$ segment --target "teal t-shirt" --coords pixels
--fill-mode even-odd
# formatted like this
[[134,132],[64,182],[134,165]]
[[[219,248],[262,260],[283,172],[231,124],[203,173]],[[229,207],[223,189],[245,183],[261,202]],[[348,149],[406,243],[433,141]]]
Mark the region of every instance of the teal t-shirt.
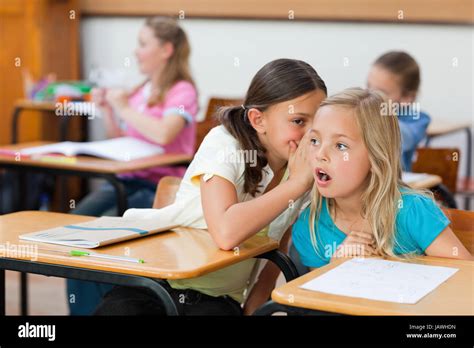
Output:
[[[408,253],[423,254],[425,250],[433,241],[450,223],[445,215],[432,199],[415,193],[404,193],[402,197],[402,201],[396,217],[396,227],[394,253],[398,255]],[[310,207],[308,207],[302,212],[293,226],[292,237],[294,245],[300,256],[301,262],[307,267],[320,267],[328,264],[333,253],[346,237],[346,234],[337,228],[330,215],[327,206],[326,199],[323,199],[316,239],[318,248],[317,252],[312,245],[309,226]]]

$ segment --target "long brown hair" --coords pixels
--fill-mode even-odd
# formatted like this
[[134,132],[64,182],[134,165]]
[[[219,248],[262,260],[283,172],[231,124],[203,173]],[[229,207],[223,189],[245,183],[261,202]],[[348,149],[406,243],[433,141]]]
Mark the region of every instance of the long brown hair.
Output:
[[249,193],[254,197],[259,190],[258,186],[262,178],[262,169],[267,165],[266,150],[260,142],[255,130],[250,123],[246,114],[248,109],[255,108],[263,112],[271,106],[286,101],[293,99],[313,91],[320,89],[327,93],[326,85],[311,65],[303,61],[291,59],[278,59],[268,63],[261,68],[251,81],[242,106],[224,107],[219,109],[217,116],[219,120],[230,133],[237,139],[242,150],[256,151],[257,155],[256,165],[248,163],[245,164],[244,183],[244,192]]
[[[154,81],[159,88],[158,92],[154,94],[152,93],[147,103],[150,106],[162,102],[166,94],[169,90],[177,81],[184,80],[194,84],[191,74],[189,65],[190,47],[187,36],[183,29],[178,25],[177,21],[171,18],[158,16],[159,17],[150,17],[146,19],[145,26],[149,27],[153,32],[156,38],[163,44],[168,42],[173,45],[174,51],[160,77],[158,81]],[[142,83],[138,88],[144,85]]]
[[400,87],[402,92],[402,96],[406,96],[409,94],[416,96],[421,82],[419,65],[413,57],[407,53],[402,51],[391,51],[384,54],[373,63],[387,70],[396,75],[400,78]]

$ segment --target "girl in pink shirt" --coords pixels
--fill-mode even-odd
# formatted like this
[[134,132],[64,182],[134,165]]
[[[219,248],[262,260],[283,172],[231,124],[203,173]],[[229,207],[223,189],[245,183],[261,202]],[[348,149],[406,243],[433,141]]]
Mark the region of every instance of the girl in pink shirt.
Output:
[[[196,134],[196,115],[198,110],[197,93],[189,68],[190,47],[185,32],[173,19],[162,17],[153,17],[147,19],[139,34],[139,44],[135,52],[141,73],[147,76],[146,81],[131,92],[121,89],[94,89],[92,93],[94,102],[101,109],[108,137],[130,136],[145,141],[162,146],[166,153],[178,153],[193,154]],[[183,176],[186,167],[157,167],[119,175],[126,189],[128,207],[141,208],[151,208],[154,198],[156,185],[161,178],[168,175]],[[86,315],[90,314],[111,286],[103,284],[72,280],[68,280],[68,296],[71,315]],[[94,216],[117,215],[117,209],[114,188],[107,183],[85,197],[71,213]]]

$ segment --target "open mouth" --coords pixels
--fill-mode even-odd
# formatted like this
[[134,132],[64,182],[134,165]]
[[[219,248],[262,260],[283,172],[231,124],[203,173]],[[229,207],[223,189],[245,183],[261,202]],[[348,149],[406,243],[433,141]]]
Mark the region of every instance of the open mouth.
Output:
[[321,169],[317,169],[316,174],[317,172],[317,176],[321,182],[326,182],[331,180],[331,177],[326,172]]

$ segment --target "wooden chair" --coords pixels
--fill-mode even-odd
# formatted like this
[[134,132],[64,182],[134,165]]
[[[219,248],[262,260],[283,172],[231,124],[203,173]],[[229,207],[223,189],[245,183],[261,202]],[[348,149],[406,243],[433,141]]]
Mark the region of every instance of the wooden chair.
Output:
[[461,242],[472,255],[474,255],[474,212],[454,209],[447,209],[442,209],[446,215],[451,222],[450,226],[453,231]]
[[425,173],[439,175],[442,179],[442,184],[438,185],[432,189],[437,200],[450,208],[457,208],[457,204],[454,195],[456,191],[456,187],[459,164],[459,149],[455,148],[418,148],[416,154],[412,167],[412,171],[418,173]]
[[452,193],[456,192],[456,186],[459,163],[459,149],[455,148],[418,148],[416,154],[415,159],[412,165],[412,171],[418,173],[425,173],[438,175],[442,177],[443,183]]
[[243,101],[240,99],[235,99],[223,98],[211,97],[209,100],[207,109],[204,120],[198,122],[197,127],[197,135],[195,148],[196,152],[204,138],[211,129],[219,124],[217,119],[214,116],[218,108],[223,106],[227,106],[240,105]]
[[164,176],[158,183],[153,205],[153,208],[159,209],[164,207],[173,203],[180,184],[182,179],[180,177],[168,176]]

